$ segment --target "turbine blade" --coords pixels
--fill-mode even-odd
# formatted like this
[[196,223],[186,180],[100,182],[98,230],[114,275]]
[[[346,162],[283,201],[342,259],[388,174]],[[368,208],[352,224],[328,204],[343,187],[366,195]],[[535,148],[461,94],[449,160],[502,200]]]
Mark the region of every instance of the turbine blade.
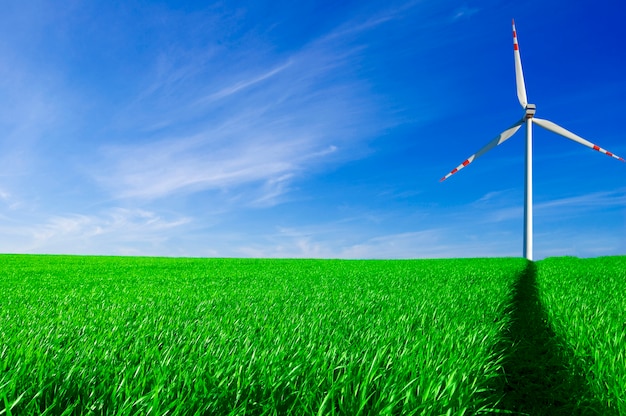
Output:
[[491,141],[477,152],[468,158],[444,177],[440,179],[440,183],[445,180],[452,175],[456,173],[468,165],[476,159],[484,154],[493,148],[499,145],[505,141],[513,135],[521,126],[521,124],[525,121],[522,119],[503,132],[501,134]]
[[543,119],[536,118],[532,118],[532,121],[536,124],[545,129],[553,132],[576,142],[614,158],[624,162],[624,159],[588,141],[577,135],[554,123],[550,121]]
[[525,84],[524,80],[518,43],[515,25],[514,20],[512,21],[513,37],[514,55],[515,63],[515,67],[516,83],[518,100],[523,108],[527,108],[526,107],[528,103]]

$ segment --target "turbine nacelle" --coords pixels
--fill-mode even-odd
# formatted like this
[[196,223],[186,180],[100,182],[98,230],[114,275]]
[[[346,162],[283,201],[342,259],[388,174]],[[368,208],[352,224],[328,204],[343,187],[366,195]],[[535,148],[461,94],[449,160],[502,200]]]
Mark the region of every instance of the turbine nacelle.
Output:
[[532,119],[534,117],[536,110],[536,105],[534,104],[527,104],[526,108],[525,106],[525,111],[524,120]]

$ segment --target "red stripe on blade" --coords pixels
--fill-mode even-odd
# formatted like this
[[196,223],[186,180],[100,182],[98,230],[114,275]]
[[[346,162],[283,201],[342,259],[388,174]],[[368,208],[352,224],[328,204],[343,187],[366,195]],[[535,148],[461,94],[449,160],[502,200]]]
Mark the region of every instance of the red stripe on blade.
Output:
[[600,150],[599,146],[595,145],[593,147],[594,150],[599,151]]
[[456,169],[452,169],[454,170],[449,174],[454,174],[459,170],[455,168]]
[[609,156],[613,157],[613,154],[612,153],[607,151],[606,154]]
[[462,164],[463,166],[467,166],[470,162],[469,160],[465,160]]

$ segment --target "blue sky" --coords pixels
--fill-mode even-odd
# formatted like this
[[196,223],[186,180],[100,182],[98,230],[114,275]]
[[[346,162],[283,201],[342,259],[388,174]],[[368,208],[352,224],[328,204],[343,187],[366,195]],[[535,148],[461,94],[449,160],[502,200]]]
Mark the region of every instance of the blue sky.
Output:
[[[440,178],[522,116],[516,96],[510,19],[515,17],[529,101],[537,104],[537,116],[551,120],[622,157],[626,156],[626,137],[622,126],[626,107],[626,55],[621,34],[626,5],[619,2],[507,1],[451,1],[255,2],[146,2],[27,1],[6,3],[0,16],[0,252],[231,257],[410,258],[520,256],[522,252],[524,130],[442,184]],[[626,254],[626,165],[554,134],[534,128],[535,258],[560,255],[591,256]]]

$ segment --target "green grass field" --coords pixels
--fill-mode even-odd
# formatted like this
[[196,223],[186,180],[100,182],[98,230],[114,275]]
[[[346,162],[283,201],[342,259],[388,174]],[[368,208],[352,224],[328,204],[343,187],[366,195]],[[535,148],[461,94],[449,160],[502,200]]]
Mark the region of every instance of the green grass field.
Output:
[[626,414],[623,393],[626,389],[626,300],[626,257],[592,259],[558,258],[531,263],[521,259],[469,259],[376,261],[197,259],[1,255],[0,266],[0,414],[23,415],[93,414],[136,415],[190,414],[205,415],[417,415],[501,413],[526,414]]
[[551,323],[556,337],[562,341],[562,349],[566,355],[568,365],[573,377],[580,385],[585,386],[587,396],[595,399],[596,404],[603,404],[604,414],[626,414],[626,257],[603,257],[591,259],[563,258],[553,258],[544,260],[538,263],[538,289],[545,307],[546,320]]

